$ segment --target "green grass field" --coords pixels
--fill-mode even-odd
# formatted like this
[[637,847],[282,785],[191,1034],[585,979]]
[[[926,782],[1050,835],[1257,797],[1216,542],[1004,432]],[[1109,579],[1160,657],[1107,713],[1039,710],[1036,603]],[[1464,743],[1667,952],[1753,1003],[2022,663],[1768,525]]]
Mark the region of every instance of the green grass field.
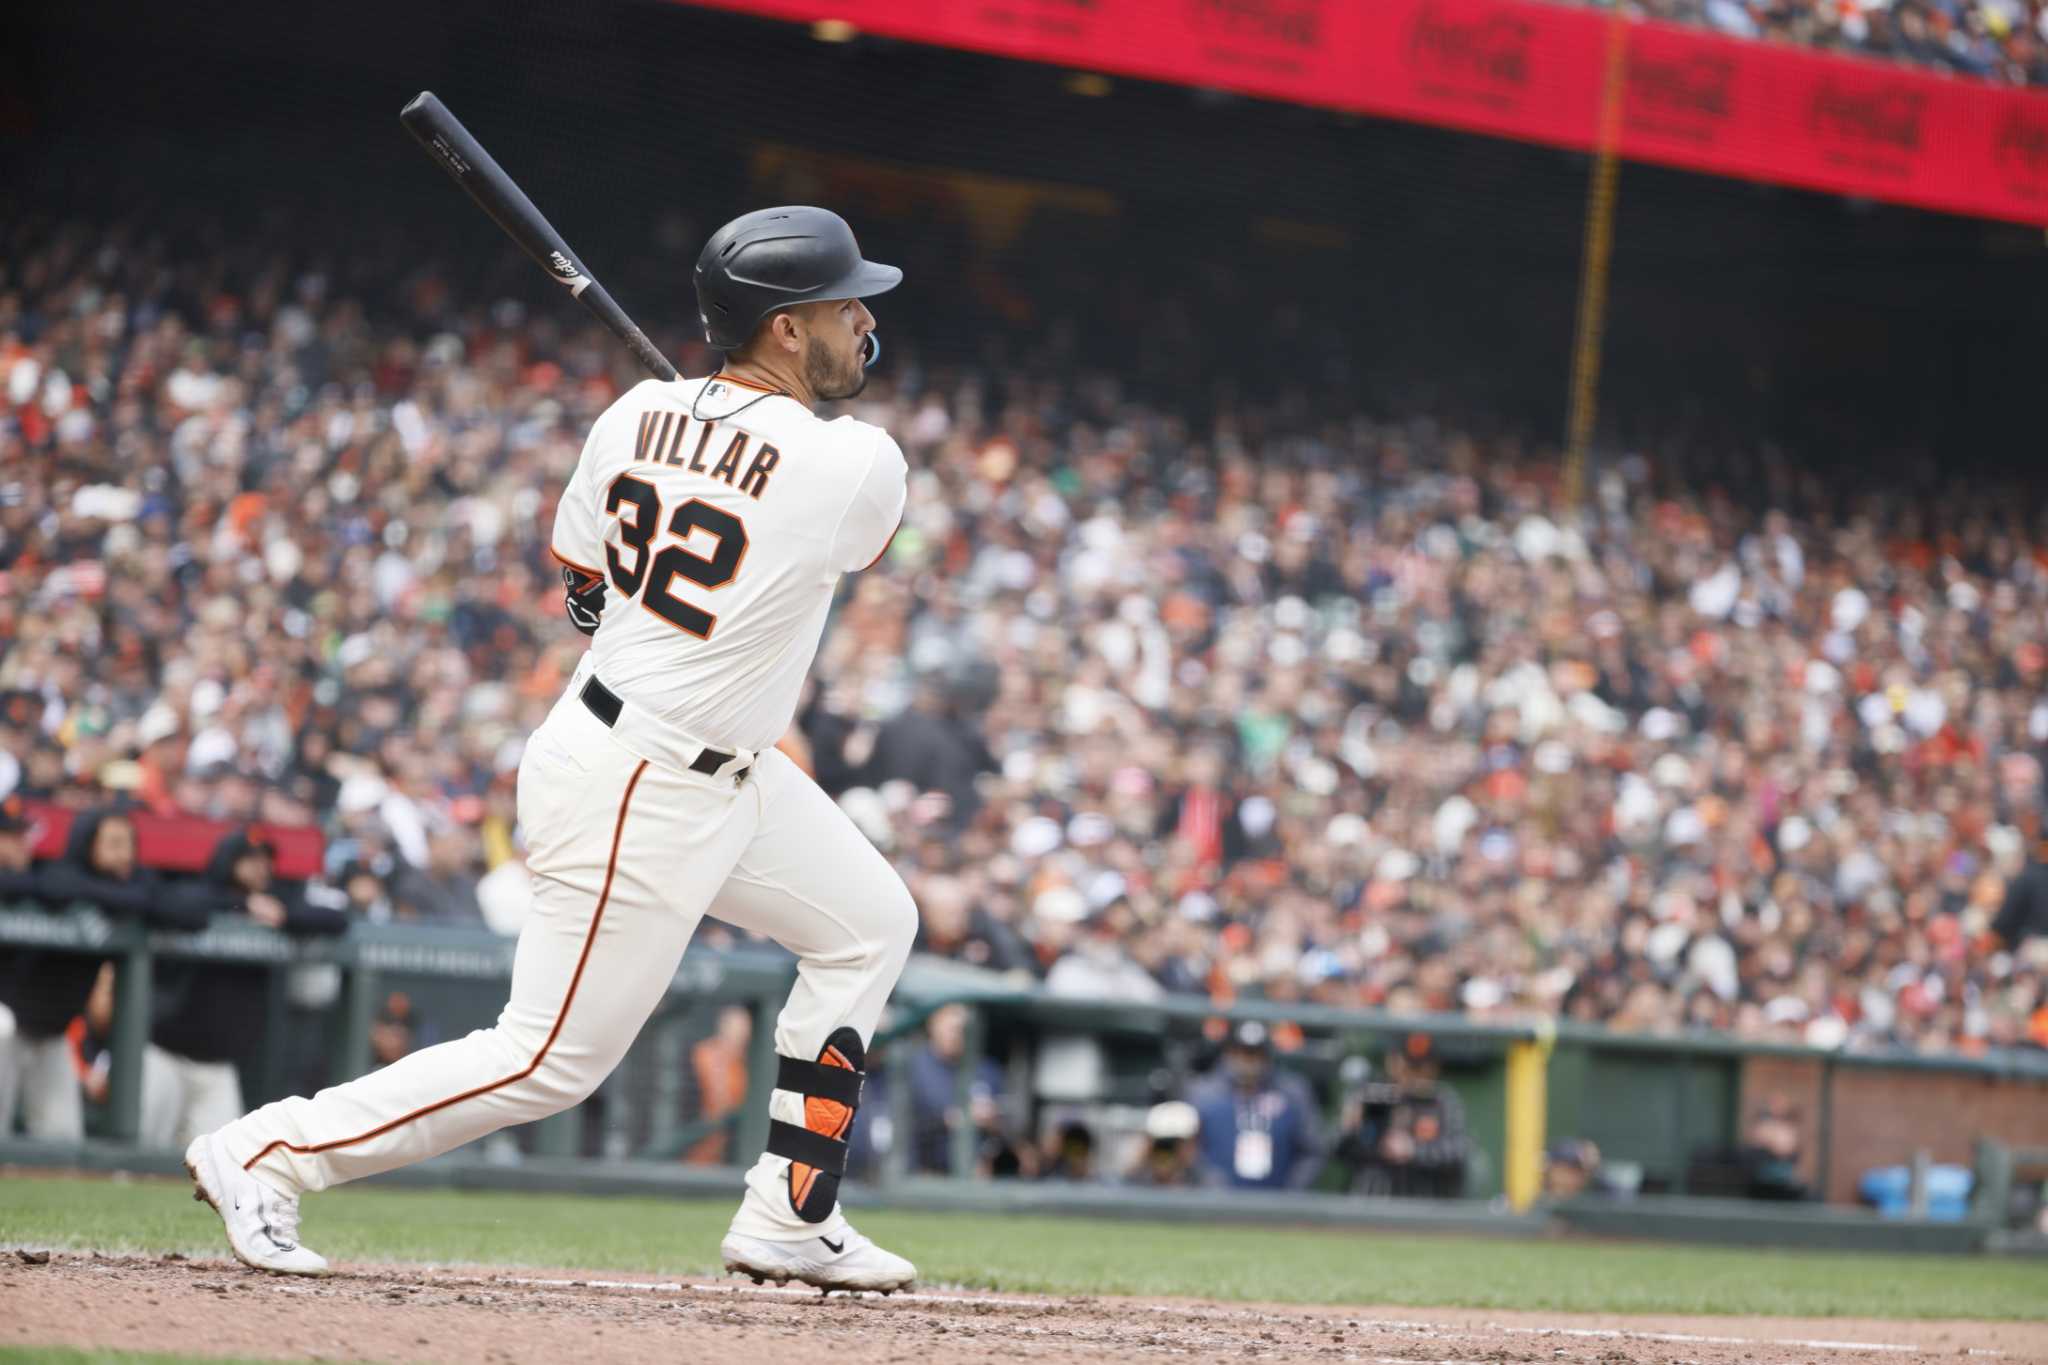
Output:
[[[1271,1302],[1436,1306],[1632,1313],[2038,1319],[2048,1304],[2048,1263],[2018,1259],[1772,1251],[1569,1240],[1526,1241],[1370,1232],[867,1211],[857,1220],[863,1231],[916,1260],[926,1282],[1008,1292],[1169,1295]],[[732,1205],[650,1199],[357,1188],[307,1199],[305,1240],[332,1258],[570,1268],[675,1276],[717,1273],[716,1250]],[[217,1220],[178,1182],[0,1178],[0,1246],[225,1255]]]

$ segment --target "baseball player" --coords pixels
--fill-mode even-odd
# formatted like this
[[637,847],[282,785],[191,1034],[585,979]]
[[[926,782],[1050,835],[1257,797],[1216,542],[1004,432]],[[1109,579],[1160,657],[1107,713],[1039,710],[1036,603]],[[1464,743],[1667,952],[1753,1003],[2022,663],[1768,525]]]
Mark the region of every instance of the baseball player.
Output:
[[533,1121],[578,1103],[612,1070],[668,987],[697,922],[706,913],[777,940],[800,958],[795,986],[777,1021],[770,1135],[721,1249],[726,1268],[761,1279],[886,1292],[911,1284],[915,1267],[853,1230],[836,1202],[869,1039],[909,952],[918,918],[906,886],[843,812],[774,743],[787,730],[841,575],[872,565],[890,542],[905,503],[906,461],[886,432],[848,417],[822,421],[813,405],[858,394],[880,349],[864,299],[895,287],[900,270],[863,260],[848,224],[825,209],[789,206],[740,216],[711,237],[694,270],[702,323],[725,364],[709,379],[641,382],[597,419],[559,505],[550,548],[563,565],[568,612],[593,643],[521,760],[517,801],[533,882],[532,910],[517,946],[509,1001],[496,1024],[312,1096],[279,1100],[191,1143],[185,1158],[199,1197],[221,1213],[233,1253],[252,1268],[321,1275],[328,1262],[298,1242],[299,1196],[444,1152],[508,1125]]

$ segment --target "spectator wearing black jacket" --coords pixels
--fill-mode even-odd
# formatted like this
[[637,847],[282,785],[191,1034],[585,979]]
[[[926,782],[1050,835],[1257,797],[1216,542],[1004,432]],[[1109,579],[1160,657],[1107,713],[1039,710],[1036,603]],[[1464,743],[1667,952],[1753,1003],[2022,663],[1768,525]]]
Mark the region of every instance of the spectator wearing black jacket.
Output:
[[1034,963],[1030,946],[1011,927],[989,913],[973,894],[969,881],[956,873],[934,873],[918,879],[916,894],[920,912],[920,924],[914,950],[952,958],[999,972],[1032,974]]
[[965,827],[981,806],[976,777],[998,767],[972,715],[967,711],[961,689],[932,676],[919,681],[912,706],[883,724],[875,737],[872,753],[860,775],[862,784],[877,787],[890,780],[907,780],[920,792],[942,792],[949,800],[944,826],[955,831]]
[[[6,1049],[19,1063],[13,1069],[0,1059],[0,1120],[10,1119],[16,1087],[20,1087],[30,1136],[77,1141],[84,1133],[83,1101],[65,1030],[84,1008],[102,964],[98,956],[50,950],[0,948],[0,1000],[13,1015],[14,1036]],[[158,927],[195,927],[202,922],[167,898],[159,877],[139,864],[134,826],[125,813],[114,811],[81,812],[70,827],[64,856],[36,869],[32,880],[23,880],[28,848],[27,821],[17,802],[9,801],[15,812],[2,823],[14,827],[0,835],[0,856],[9,866],[0,890],[6,899],[31,891],[54,909],[84,903],[117,920],[140,920]]]
[[2016,951],[2031,937],[2048,937],[2048,831],[2037,840],[2025,867],[2008,885],[2001,905],[1989,928],[2001,947]]
[[[26,1097],[25,1125],[30,1136],[62,1140],[82,1137],[82,1105],[62,1029],[30,1031],[15,1006],[20,994],[18,979],[23,961],[46,955],[0,947],[0,1135],[9,1131],[18,1098]],[[38,879],[31,862],[31,822],[19,796],[0,802],[0,904],[12,909],[39,901]]]
[[848,789],[862,784],[879,728],[875,722],[857,715],[857,689],[846,683],[828,687],[812,683],[809,700],[797,720],[808,746],[812,776],[825,791],[835,799]]
[[10,796],[0,803],[0,903],[14,903],[38,900],[40,893],[38,879],[32,863],[33,823],[20,796]]
[[[155,968],[156,1016],[144,1064],[141,1139],[146,1145],[183,1147],[195,1136],[231,1122],[244,1111],[238,1064],[250,1060],[265,1028],[272,969],[263,966],[184,959],[159,959]],[[248,829],[222,837],[201,876],[172,890],[173,901],[202,924],[216,917],[244,916],[258,924],[292,933],[340,934],[348,924],[346,912],[307,904],[302,886],[275,877],[275,849],[259,830]]]

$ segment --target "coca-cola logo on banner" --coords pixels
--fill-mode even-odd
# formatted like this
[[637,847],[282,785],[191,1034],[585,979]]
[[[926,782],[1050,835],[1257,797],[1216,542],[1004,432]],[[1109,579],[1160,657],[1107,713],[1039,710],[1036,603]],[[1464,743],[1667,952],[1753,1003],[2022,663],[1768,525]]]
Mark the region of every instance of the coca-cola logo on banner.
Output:
[[2039,198],[2048,192],[2048,111],[2039,112],[2014,108],[2008,110],[1998,124],[1993,149],[1993,160],[2004,174],[2007,184],[2014,192],[2030,198]]
[[1091,37],[1091,28],[1105,0],[987,0],[978,16],[980,22],[996,30],[1073,40],[1084,40]]
[[1711,140],[1716,127],[1727,120],[1732,110],[1736,65],[1732,57],[1722,52],[1691,53],[1667,58],[1631,52],[1627,61],[1626,106],[1630,127],[1697,140]]
[[1809,103],[1808,123],[1816,132],[1874,149],[1910,153],[1919,150],[1927,93],[1901,84],[1853,85],[1830,77],[1817,83]]
[[1312,51],[1321,40],[1326,0],[1187,0],[1188,11],[1196,27],[1207,36],[1239,42],[1265,43]]
[[1407,61],[1421,79],[1425,89],[1479,99],[1490,104],[1505,104],[1518,98],[1529,82],[1533,24],[1519,13],[1503,8],[1491,8],[1480,14],[1458,14],[1451,6],[1428,0],[1417,11],[1408,28],[1405,52]]

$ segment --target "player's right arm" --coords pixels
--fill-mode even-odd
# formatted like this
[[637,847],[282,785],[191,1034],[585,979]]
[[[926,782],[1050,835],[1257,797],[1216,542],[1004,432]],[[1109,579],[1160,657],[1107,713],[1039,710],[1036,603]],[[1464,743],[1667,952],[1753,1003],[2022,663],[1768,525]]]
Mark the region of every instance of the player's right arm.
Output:
[[866,467],[834,536],[833,565],[841,572],[855,572],[873,565],[885,551],[902,519],[907,493],[907,465],[899,446],[885,431],[875,428]]

